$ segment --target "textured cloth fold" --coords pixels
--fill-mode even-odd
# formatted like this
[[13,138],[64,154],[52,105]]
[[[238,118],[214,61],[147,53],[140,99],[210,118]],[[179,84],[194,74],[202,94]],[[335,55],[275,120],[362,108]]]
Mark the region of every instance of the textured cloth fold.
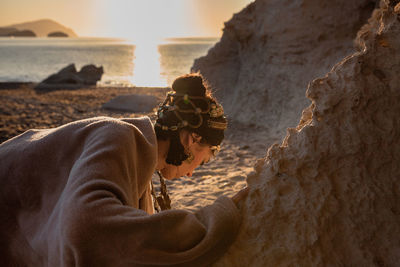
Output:
[[0,221],[0,257],[6,266],[206,266],[222,255],[236,236],[240,222],[239,211],[229,198],[221,197],[212,205],[203,208],[193,213],[181,210],[171,210],[152,215],[153,209],[149,184],[157,162],[157,142],[151,121],[147,118],[131,119],[116,119],[104,117],[99,117],[70,123],[54,129],[30,130],[0,145],[0,211],[3,215]]

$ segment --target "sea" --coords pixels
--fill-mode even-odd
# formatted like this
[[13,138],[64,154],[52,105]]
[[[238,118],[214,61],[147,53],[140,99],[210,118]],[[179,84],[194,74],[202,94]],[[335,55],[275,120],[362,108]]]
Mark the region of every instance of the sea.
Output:
[[135,42],[123,39],[111,38],[28,38],[24,37],[14,38],[0,38],[0,82],[39,82],[70,64],[75,64],[78,71],[85,65],[90,64],[103,67],[104,73],[97,86],[132,86],[155,87],[169,87],[174,79],[183,74],[190,73],[194,60],[207,54],[208,50],[218,42],[220,38],[205,38],[201,37],[183,38],[170,38],[157,41]]

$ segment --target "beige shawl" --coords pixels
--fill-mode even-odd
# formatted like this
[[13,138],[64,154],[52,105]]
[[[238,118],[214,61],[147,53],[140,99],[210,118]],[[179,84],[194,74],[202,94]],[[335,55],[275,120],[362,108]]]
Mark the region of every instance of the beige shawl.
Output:
[[54,129],[38,130],[30,130],[0,145],[0,211],[2,215],[0,222],[0,258],[3,266],[188,266],[207,266],[221,256],[236,236],[240,222],[239,212],[230,198],[221,197],[212,205],[203,208],[194,213],[181,210],[171,210],[152,215],[152,201],[149,192],[149,183],[157,161],[157,144],[152,124],[148,118],[121,120],[103,117],[73,122]]

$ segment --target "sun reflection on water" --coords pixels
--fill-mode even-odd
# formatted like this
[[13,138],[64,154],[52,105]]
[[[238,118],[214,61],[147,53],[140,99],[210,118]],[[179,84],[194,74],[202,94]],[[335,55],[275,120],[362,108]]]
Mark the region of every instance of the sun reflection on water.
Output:
[[160,61],[160,54],[158,50],[158,46],[159,42],[155,40],[147,40],[135,43],[134,60],[133,76],[132,77],[131,83],[136,86],[166,87],[168,82],[161,76]]

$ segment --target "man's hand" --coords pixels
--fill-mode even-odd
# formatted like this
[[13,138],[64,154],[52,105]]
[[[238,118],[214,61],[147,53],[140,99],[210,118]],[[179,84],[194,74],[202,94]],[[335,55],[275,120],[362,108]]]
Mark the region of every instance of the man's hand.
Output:
[[240,209],[241,203],[247,196],[249,192],[249,188],[247,187],[245,187],[238,192],[231,198],[232,200],[239,209]]

